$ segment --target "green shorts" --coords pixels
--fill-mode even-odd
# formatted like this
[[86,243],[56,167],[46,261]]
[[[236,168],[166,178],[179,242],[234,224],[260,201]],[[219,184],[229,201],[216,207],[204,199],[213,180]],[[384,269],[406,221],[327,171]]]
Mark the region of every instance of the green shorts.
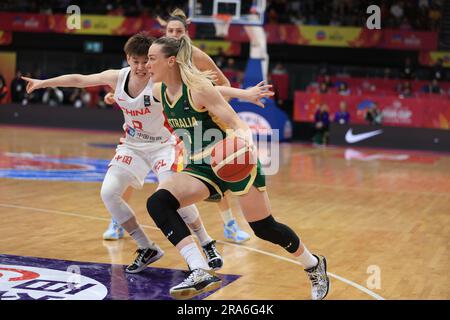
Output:
[[221,179],[215,174],[210,165],[205,163],[199,164],[188,164],[182,172],[188,174],[201,180],[210,186],[209,189],[211,190],[210,197],[205,201],[212,201],[217,202],[221,200],[225,192],[229,192],[234,195],[242,195],[247,194],[253,184],[258,190],[263,191],[266,189],[265,177],[262,172],[260,162],[258,161],[257,165],[246,179],[238,182],[227,182]]

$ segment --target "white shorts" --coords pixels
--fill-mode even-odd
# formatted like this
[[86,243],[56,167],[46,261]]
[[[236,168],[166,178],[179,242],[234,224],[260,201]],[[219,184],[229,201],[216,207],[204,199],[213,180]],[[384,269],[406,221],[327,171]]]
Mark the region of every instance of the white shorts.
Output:
[[144,152],[126,144],[119,144],[116,149],[116,154],[109,164],[109,167],[113,165],[123,168],[132,174],[136,179],[132,186],[137,189],[141,189],[144,185],[144,181],[149,172],[152,171],[157,176],[162,173],[171,170],[175,172],[182,169],[182,148],[180,145],[168,144],[161,147],[155,150]]

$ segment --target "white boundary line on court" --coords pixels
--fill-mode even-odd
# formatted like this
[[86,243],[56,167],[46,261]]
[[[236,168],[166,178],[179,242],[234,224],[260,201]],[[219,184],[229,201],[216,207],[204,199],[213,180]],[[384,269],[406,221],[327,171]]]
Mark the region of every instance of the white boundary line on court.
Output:
[[[105,218],[74,213],[55,210],[45,209],[23,206],[0,203],[0,207],[20,209],[27,210],[64,215],[84,218],[96,220],[106,221],[110,221],[110,218]],[[216,241],[222,244],[260,253],[281,260],[296,264],[302,266],[298,261],[274,254],[261,250],[253,248],[240,244],[235,244],[219,240]],[[362,286],[347,279],[337,275],[330,272],[326,272],[329,276],[341,281],[363,292],[377,300],[385,300],[385,298]],[[143,225],[141,224],[143,227],[156,230],[159,230],[159,228],[153,226]]]

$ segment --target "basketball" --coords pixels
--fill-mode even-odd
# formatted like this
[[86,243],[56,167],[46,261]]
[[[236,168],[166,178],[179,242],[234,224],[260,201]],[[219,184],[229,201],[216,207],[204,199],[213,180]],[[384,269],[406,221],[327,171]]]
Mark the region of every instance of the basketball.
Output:
[[243,180],[250,175],[256,164],[256,158],[250,147],[244,139],[235,136],[233,137],[227,137],[215,145],[211,153],[211,166],[215,174],[221,179],[228,182],[238,182]]

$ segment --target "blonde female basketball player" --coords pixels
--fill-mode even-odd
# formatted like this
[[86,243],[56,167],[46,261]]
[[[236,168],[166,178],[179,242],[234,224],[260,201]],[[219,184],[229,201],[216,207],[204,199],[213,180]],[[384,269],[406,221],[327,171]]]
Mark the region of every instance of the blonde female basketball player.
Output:
[[[190,153],[192,159],[201,159],[200,163],[190,162],[183,171],[175,174],[160,183],[157,190],[147,201],[147,210],[156,224],[185,258],[191,270],[187,278],[181,283],[170,290],[172,296],[176,298],[192,298],[200,293],[220,288],[221,281],[213,271],[205,270],[206,263],[194,242],[186,225],[177,213],[178,209],[216,195],[223,196],[224,192],[229,191],[237,195],[244,215],[255,234],[260,238],[281,246],[294,255],[304,267],[311,282],[313,299],[322,299],[327,295],[329,288],[329,281],[326,271],[326,257],[311,254],[292,229],[278,222],[273,218],[265,185],[265,179],[261,172],[259,163],[252,174],[241,182],[227,183],[216,176],[207,160],[211,142],[203,140],[204,134],[210,129],[225,135],[224,129],[233,129],[235,134],[245,138],[249,144],[253,145],[250,129],[238,116],[207,77],[208,73],[202,73],[192,63],[193,49],[190,40],[187,36],[183,36],[178,40],[168,37],[163,37],[154,41],[149,50],[147,67],[153,82],[163,82],[154,85],[154,97],[161,101],[169,123],[176,129],[183,129],[189,133],[191,142]],[[191,125],[187,127],[176,125],[186,123],[186,118]]]
[[[142,188],[146,176],[151,169],[161,182],[169,177],[177,163],[176,148],[177,141],[170,128],[166,123],[161,104],[153,100],[152,83],[149,79],[149,74],[145,67],[147,60],[147,53],[153,39],[144,33],[139,33],[128,40],[124,48],[130,67],[119,70],[108,70],[101,73],[84,76],[75,74],[62,76],[45,80],[40,80],[24,78],[28,82],[27,89],[29,93],[36,89],[55,86],[68,87],[84,87],[102,85],[107,85],[115,90],[115,98],[123,112],[125,120],[124,129],[126,134],[117,147],[115,156],[111,161],[102,186],[101,193],[102,200],[115,221],[124,227],[138,245],[137,256],[134,262],[126,268],[127,272],[134,273],[140,272],[149,264],[157,260],[163,255],[163,251],[152,241],[147,237],[138,223],[133,211],[123,199],[123,194],[128,187]],[[193,206],[179,209],[179,214],[192,229],[198,238],[208,259],[209,266],[214,269],[220,268],[223,263],[221,258],[215,247],[215,243],[207,233],[200,219],[197,208]],[[263,85],[248,91],[234,91],[238,96],[251,100],[258,100],[258,93],[265,89]],[[225,92],[229,95],[230,91],[227,87]]]
[[[250,235],[240,228],[232,213],[227,197],[223,197],[218,204],[224,224],[224,237],[229,240],[238,243],[246,242],[250,237]],[[221,86],[230,86],[230,82],[209,56],[197,47],[193,46],[192,59],[195,66],[201,71],[213,71],[215,76],[214,83]],[[187,35],[188,21],[185,13],[180,9],[175,9],[166,21],[159,19],[160,24],[166,27],[165,33],[167,37],[171,37],[179,40],[183,35]]]

